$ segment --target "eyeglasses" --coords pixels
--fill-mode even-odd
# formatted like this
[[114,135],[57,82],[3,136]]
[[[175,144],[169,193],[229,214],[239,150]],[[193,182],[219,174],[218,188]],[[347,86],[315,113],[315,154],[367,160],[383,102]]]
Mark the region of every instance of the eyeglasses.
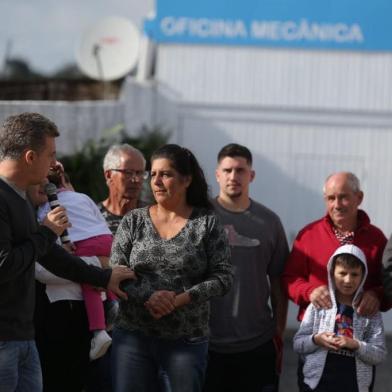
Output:
[[109,170],[118,172],[122,173],[127,179],[136,179],[134,178],[142,179],[146,180],[147,179],[149,175],[148,171],[140,171],[121,169],[111,169]]

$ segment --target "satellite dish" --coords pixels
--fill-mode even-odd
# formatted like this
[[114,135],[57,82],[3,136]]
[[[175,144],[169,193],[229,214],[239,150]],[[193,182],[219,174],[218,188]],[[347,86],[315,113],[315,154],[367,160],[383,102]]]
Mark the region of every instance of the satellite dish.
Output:
[[77,50],[77,63],[83,73],[92,78],[103,81],[108,81],[118,79],[124,76],[128,73],[136,66],[138,59],[140,36],[139,32],[135,25],[125,18],[117,17],[109,17],[99,22],[86,32],[83,37]]

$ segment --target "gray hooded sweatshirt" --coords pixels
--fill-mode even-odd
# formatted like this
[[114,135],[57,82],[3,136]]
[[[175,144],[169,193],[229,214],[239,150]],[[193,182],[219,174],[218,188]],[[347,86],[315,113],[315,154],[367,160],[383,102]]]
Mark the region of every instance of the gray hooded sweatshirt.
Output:
[[[294,351],[302,355],[304,363],[303,371],[305,383],[312,389],[316,388],[322,376],[328,352],[328,349],[316,345],[313,341],[313,336],[318,333],[325,332],[334,332],[335,324],[335,319],[337,312],[337,306],[335,294],[335,287],[331,273],[332,262],[335,256],[342,254],[351,254],[357,257],[365,265],[365,271],[361,282],[354,296],[353,303],[353,308],[362,292],[364,283],[367,275],[367,269],[366,258],[361,249],[354,245],[343,245],[336,250],[329,260],[327,267],[328,273],[328,282],[330,294],[332,302],[332,308],[328,309],[317,309],[311,304],[308,306],[298,331],[294,337]],[[379,311],[374,316],[368,317],[359,316],[354,309],[353,320],[353,336],[359,343],[359,349],[354,352],[355,356],[357,380],[359,392],[364,392],[368,391],[372,380],[372,366],[382,362],[387,356],[383,322]]]

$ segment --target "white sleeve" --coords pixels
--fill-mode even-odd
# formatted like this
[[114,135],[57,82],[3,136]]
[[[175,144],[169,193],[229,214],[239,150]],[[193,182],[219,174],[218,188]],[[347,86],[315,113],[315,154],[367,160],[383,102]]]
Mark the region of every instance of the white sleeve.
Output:
[[297,332],[294,337],[293,342],[294,351],[300,354],[308,354],[313,352],[317,350],[318,346],[314,343],[313,339],[314,323],[315,316],[316,314],[316,310],[312,304],[309,304],[307,308],[298,331]]
[[44,204],[38,207],[37,212],[37,217],[39,222],[41,222],[43,221],[50,210],[49,202]]
[[[42,283],[48,285],[61,285],[71,283],[71,281],[62,278],[52,273],[46,269],[40,264],[36,262],[35,265],[35,278]],[[87,264],[96,266],[101,268],[101,264],[97,256],[82,256],[81,259]]]
[[55,275],[46,269],[40,264],[36,262],[35,265],[35,278],[40,282],[47,285],[62,285],[67,284],[72,282],[70,281],[62,278]]
[[370,319],[364,334],[363,340],[359,341],[360,346],[358,350],[356,351],[356,355],[364,362],[370,365],[376,365],[386,359],[387,354],[384,329],[381,313],[379,312],[370,318]]

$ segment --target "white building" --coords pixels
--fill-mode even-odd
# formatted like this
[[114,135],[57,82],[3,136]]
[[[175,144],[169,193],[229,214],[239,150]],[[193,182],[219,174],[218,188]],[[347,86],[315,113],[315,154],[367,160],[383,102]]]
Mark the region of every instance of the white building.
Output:
[[377,226],[389,237],[392,231],[392,111],[392,28],[389,19],[392,14],[392,3],[388,0],[334,0],[319,2],[308,0],[296,0],[294,9],[290,0],[199,0],[195,2],[180,0],[156,0],[156,17],[144,27],[149,40],[142,47],[137,78],[127,80],[120,102],[53,103],[47,102],[0,103],[0,117],[24,110],[35,110],[46,114],[60,125],[62,133],[59,145],[61,152],[69,152],[79,147],[86,137],[99,136],[105,129],[123,122],[127,130],[136,131],[143,124],[162,127],[172,131],[172,141],[190,148],[201,162],[214,195],[218,189],[214,176],[217,152],[227,143],[236,142],[248,146],[254,155],[255,181],[251,187],[251,196],[280,214],[290,243],[300,228],[325,214],[321,189],[327,175],[335,171],[347,170],[356,173],[361,181],[365,196],[363,207]]
[[[263,22],[266,27],[259,33],[270,39],[274,31],[268,29],[268,13],[274,11],[274,2],[264,1],[228,2],[242,7],[230,24],[230,18],[218,18],[216,14],[209,14],[208,1],[200,1],[193,5],[175,0],[157,0],[157,17],[149,34],[156,37],[155,88],[159,98],[154,117],[155,121],[173,130],[172,139],[194,151],[202,163],[214,193],[218,190],[214,179],[215,156],[221,147],[231,141],[247,145],[254,153],[257,178],[252,186],[252,196],[279,213],[291,241],[301,227],[322,215],[324,211],[321,189],[325,177],[333,171],[348,170],[358,174],[365,192],[364,208],[369,214],[375,224],[382,228],[387,236],[392,232],[392,203],[387,202],[392,194],[392,95],[392,52],[379,50],[385,43],[370,36],[367,27],[381,16],[379,10],[369,9],[368,0],[361,11],[357,1],[345,1],[347,9],[337,6],[325,19],[331,21],[329,25],[341,29],[340,46],[338,33],[332,34],[329,43],[308,32],[310,47],[304,39],[293,42],[282,38],[244,45],[240,40],[246,30],[248,34],[254,24],[243,9],[249,7],[248,13],[259,12],[258,5],[264,3],[263,13],[267,21],[259,21],[259,31]],[[319,6],[306,8],[307,0],[295,2],[304,14],[299,19],[291,9],[282,15],[281,25],[291,23],[284,31],[300,36],[300,24],[307,20],[308,26],[324,26],[322,16],[314,22],[312,18]],[[343,24],[343,17],[353,10],[354,3],[357,11],[353,18],[364,23],[355,25],[349,21]],[[223,1],[214,1],[218,12],[224,13]],[[344,41],[342,31],[350,32],[351,42]],[[206,11],[205,17],[192,17],[192,12],[198,15]]]
[[[157,0],[157,16],[144,27],[148,35],[156,42],[155,59],[154,90],[158,99],[154,104],[154,121],[172,130],[172,141],[190,148],[202,163],[214,195],[218,189],[214,176],[217,151],[227,143],[236,142],[248,146],[254,154],[255,181],[251,187],[251,196],[279,213],[291,243],[300,228],[323,215],[322,184],[329,173],[336,171],[353,171],[360,178],[365,195],[363,206],[375,224],[381,228],[388,237],[392,231],[392,160],[392,44],[392,33],[386,16],[392,14],[392,4],[382,0],[383,9],[368,0],[359,3],[353,0],[326,2],[322,5],[304,0],[296,1],[296,10],[291,9],[289,0],[281,14],[275,11],[286,2],[256,1],[214,1],[214,7],[210,8],[211,2],[202,0],[194,4],[177,0]],[[293,313],[290,325],[295,325]]]

